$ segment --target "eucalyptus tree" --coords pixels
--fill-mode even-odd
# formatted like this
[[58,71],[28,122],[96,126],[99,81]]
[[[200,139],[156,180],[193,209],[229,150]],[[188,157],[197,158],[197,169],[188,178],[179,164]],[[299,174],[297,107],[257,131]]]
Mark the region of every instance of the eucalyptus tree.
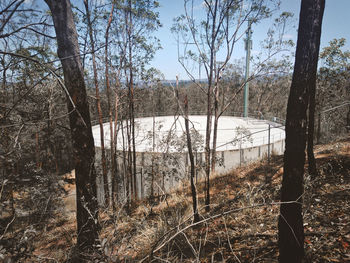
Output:
[[288,94],[291,81],[291,74],[290,72],[292,68],[289,58],[282,58],[279,60],[274,59],[265,63],[261,67],[261,72],[255,76],[255,78],[250,81],[250,107],[254,117],[255,116],[263,118],[278,117],[281,119],[285,119],[286,109],[286,105],[288,98]]
[[286,129],[286,141],[284,159],[284,169],[281,192],[281,202],[278,228],[279,262],[302,262],[304,255],[304,230],[302,212],[303,180],[304,172],[307,123],[307,112],[309,104],[310,93],[315,90],[318,59],[323,15],[325,4],[325,0],[302,0],[301,5],[296,53],[293,76],[287,108]]
[[105,149],[104,140],[103,115],[101,107],[101,103],[99,87],[99,83],[97,67],[96,56],[95,51],[96,53],[96,42],[94,38],[96,27],[94,31],[93,22],[91,18],[90,5],[88,0],[84,0],[85,12],[86,19],[85,20],[89,37],[90,42],[92,61],[93,73],[94,87],[95,85],[96,106],[100,131],[101,155],[102,170],[104,190],[105,199],[108,200],[108,195],[109,191],[108,186],[107,169],[107,165]]
[[105,52],[104,56],[105,64],[105,76],[106,90],[108,106],[108,113],[110,133],[110,147],[111,155],[110,153],[111,159],[111,171],[112,191],[110,199],[113,210],[114,208],[114,202],[117,196],[115,191],[117,187],[116,188],[117,183],[116,182],[117,178],[116,174],[117,172],[116,157],[116,142],[115,138],[117,134],[116,124],[118,120],[118,108],[119,100],[117,94],[115,97],[115,107],[114,112],[115,110],[114,121],[114,127],[113,124],[113,111],[112,102],[111,85],[109,75],[110,75],[109,58],[109,53],[108,49],[109,45],[109,31],[113,20],[113,16],[115,5],[115,0],[113,0],[109,14],[104,38],[105,40]]
[[135,115],[137,111],[137,105],[135,102],[135,86],[142,78],[147,66],[153,58],[155,53],[160,47],[159,40],[152,35],[161,25],[159,19],[159,15],[156,10],[159,6],[158,1],[144,0],[123,0],[116,3],[113,22],[111,24],[110,34],[111,43],[117,44],[110,51],[115,57],[115,68],[122,68],[120,76],[121,80],[119,83],[125,86],[120,88],[127,91],[127,110],[126,119],[128,124],[126,129],[128,154],[127,156],[128,176],[131,182],[131,195],[137,198],[136,165],[135,121]]
[[[350,106],[345,104],[350,102],[350,90],[349,86],[350,70],[350,51],[345,49],[346,39],[342,38],[331,40],[328,46],[324,47],[320,53],[321,65],[318,74],[318,88],[316,96],[316,111],[319,118],[319,122],[318,126],[322,126],[322,132],[323,136],[318,135],[323,141],[333,139],[344,134],[349,130],[350,124]],[[328,110],[339,106],[341,107],[332,110]],[[344,114],[344,109],[348,110]],[[327,111],[323,113],[322,111]]]
[[[39,90],[36,87],[49,77],[45,74],[45,70],[40,63],[45,63],[53,58],[50,43],[53,37],[49,33],[50,28],[49,17],[45,12],[33,4],[26,3],[25,1],[9,1],[5,0],[0,2],[0,44],[1,62],[0,67],[1,77],[1,99],[2,105],[0,115],[0,125],[14,125],[1,130],[4,132],[15,133],[22,124],[42,119],[42,112],[35,110],[41,107],[44,99],[42,97],[34,99],[34,93]],[[31,128],[26,125],[26,133],[30,133]],[[30,107],[30,105],[36,105],[36,108]],[[32,115],[30,111],[34,111]],[[18,124],[19,120],[22,123]],[[31,60],[26,58],[33,58]]]
[[[1,82],[0,95],[1,99],[0,120],[1,129],[0,144],[5,153],[12,152],[4,158],[8,172],[9,178],[21,173],[21,169],[10,172],[15,166],[24,167],[23,159],[29,166],[32,162],[36,162],[36,169],[44,169],[48,171],[59,170],[58,161],[62,149],[69,151],[63,144],[61,148],[54,144],[58,141],[66,141],[68,137],[66,130],[62,131],[58,123],[65,125],[63,120],[56,117],[63,111],[60,103],[64,95],[56,87],[49,70],[55,71],[50,62],[56,58],[51,48],[51,44],[54,37],[50,34],[52,26],[50,22],[50,16],[36,2],[18,1],[5,1],[0,2],[0,49],[1,57],[0,62]],[[10,145],[17,145],[18,149],[10,149]]]
[[68,92],[67,99],[73,148],[74,154],[77,208],[76,216],[77,218],[77,244],[80,251],[88,252],[94,249],[98,243],[98,234],[99,230],[97,201],[96,190],[95,153],[94,142],[91,127],[89,108],[87,100],[86,90],[79,49],[77,33],[69,0],[45,0],[50,9],[55,29],[58,49],[57,53],[62,65],[64,77],[64,85]]
[[283,119],[286,112],[286,105],[291,78],[292,63],[291,59],[293,56],[292,49],[294,46],[294,42],[286,36],[290,31],[294,31],[293,14],[289,12],[282,12],[274,21],[270,28],[268,29],[266,37],[260,44],[261,51],[252,57],[253,71],[251,74],[251,88],[252,94],[250,94],[251,98],[251,109],[254,115],[267,116],[277,116]]
[[[219,89],[218,85],[220,76],[231,59],[236,42],[244,36],[245,31],[242,27],[249,21],[255,23],[271,15],[271,8],[278,1],[262,0],[245,1],[241,0],[206,0],[204,1],[184,0],[184,14],[174,19],[174,23],[172,30],[176,38],[178,45],[178,60],[185,70],[191,80],[205,92],[206,96],[206,111],[207,117],[205,147],[206,196],[206,209],[209,210],[210,200],[210,176],[211,170],[215,168],[216,142],[217,126],[219,115]],[[191,70],[191,62],[199,63],[199,68],[203,66],[207,81],[205,85],[199,81],[196,81],[195,76]],[[212,136],[212,116],[214,115],[214,135]],[[213,147],[209,145],[213,137]]]
[[[36,1],[27,1],[16,0],[12,1],[1,1],[0,40],[2,59],[2,65],[9,66],[3,73],[5,77],[2,82],[4,89],[12,89],[15,96],[11,106],[0,119],[1,124],[10,122],[10,127],[20,127],[13,147],[17,147],[22,128],[26,126],[35,127],[45,132],[47,139],[46,145],[53,148],[48,150],[46,155],[52,155],[57,139],[56,128],[63,128],[66,133],[59,138],[65,145],[70,138],[66,131],[71,132],[74,163],[76,170],[77,204],[77,242],[80,249],[86,251],[94,248],[98,241],[98,214],[96,200],[94,157],[94,146],[92,134],[83,73],[81,65],[79,49],[73,16],[69,1],[45,1],[50,8],[51,13]],[[54,67],[59,65],[59,61],[54,59],[56,54],[51,51],[52,40],[57,38],[58,45],[58,55],[62,63],[64,82],[60,79],[61,69]],[[56,106],[66,99],[68,107],[68,113],[63,114],[62,105]],[[38,136],[34,136],[36,145],[30,149],[31,155],[34,148],[38,151],[39,141]],[[66,127],[67,115],[70,120],[70,128]],[[40,114],[32,114],[33,107]],[[50,35],[55,27],[56,36]],[[29,108],[24,112],[22,105]],[[30,145],[27,139],[23,145]],[[61,92],[57,92],[57,86],[61,88]],[[55,140],[50,140],[51,134]]]

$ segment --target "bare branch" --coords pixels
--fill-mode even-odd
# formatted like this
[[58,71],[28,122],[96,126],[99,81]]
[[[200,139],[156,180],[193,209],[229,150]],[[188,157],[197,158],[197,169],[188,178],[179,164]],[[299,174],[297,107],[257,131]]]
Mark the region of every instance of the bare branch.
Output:
[[0,54],[12,55],[13,56],[24,58],[36,63],[44,68],[50,72],[56,79],[66,94],[73,108],[72,112],[73,111],[77,111],[77,113],[81,119],[85,126],[87,126],[87,125],[84,120],[80,113],[77,110],[75,104],[72,99],[70,95],[68,90],[62,80],[58,75],[58,74],[51,69],[51,68],[31,57],[26,56],[14,53],[9,52],[5,52],[0,50]]
[[[223,213],[213,215],[213,216],[203,219],[200,221],[191,224],[186,226],[181,229],[179,228],[181,224],[177,226],[171,229],[160,238],[163,239],[170,233],[175,230],[177,230],[177,232],[170,237],[166,239],[163,243],[156,248],[152,250],[150,254],[141,260],[140,262],[144,262],[147,258],[152,258],[153,254],[160,250],[180,234],[181,234],[188,229],[207,222],[224,216],[233,213],[249,209],[256,208],[271,206],[278,206],[282,204],[297,204],[302,205],[302,203],[298,201],[300,198],[299,196],[296,201],[278,202],[265,203],[257,204],[252,205],[239,208],[237,208],[222,212]],[[182,223],[183,224],[187,222],[189,220],[186,220],[186,221]]]
[[[18,2],[7,18],[3,21],[3,23],[0,28],[0,32],[2,32],[4,29],[6,25],[14,14],[18,8],[25,0],[20,0],[22,1]],[[4,9],[6,10],[16,2],[18,1],[17,0],[13,1],[7,8]],[[3,12],[2,10],[1,12]]]

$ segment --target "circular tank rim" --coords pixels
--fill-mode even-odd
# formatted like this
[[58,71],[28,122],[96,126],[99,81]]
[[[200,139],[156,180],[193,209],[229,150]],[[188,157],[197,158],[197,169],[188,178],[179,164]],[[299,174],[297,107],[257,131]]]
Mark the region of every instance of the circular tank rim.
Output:
[[[251,118],[231,116],[220,116],[218,126],[218,133],[217,152],[228,151],[266,145],[268,144],[268,128],[270,124],[270,144],[276,142],[280,141],[285,139],[285,135],[284,126],[275,122]],[[174,133],[178,137],[184,133],[184,118],[181,116],[170,116],[162,116],[135,118],[136,142],[136,152],[140,153],[145,152],[153,154],[172,153],[182,153],[187,152],[186,147],[181,151],[170,148],[166,151],[161,141],[155,143],[156,148],[153,148],[153,118],[155,122],[155,133],[158,138],[163,138],[163,134],[168,133],[172,124],[174,127],[174,119],[177,119],[176,126],[181,128]],[[203,141],[205,142],[206,115],[190,115],[189,118],[191,122],[189,127],[193,126],[202,136]],[[104,142],[106,150],[110,148],[110,124],[107,122],[103,124],[104,132]],[[100,137],[100,125],[93,125],[92,129],[95,147],[101,148]],[[250,140],[242,135],[246,133],[246,129],[251,132]],[[117,146],[121,144],[121,133],[119,130],[118,137],[118,142]],[[214,116],[212,116],[212,131],[211,135],[213,135],[213,130]],[[242,136],[243,142],[239,143],[240,136]],[[198,153],[205,152],[203,147]],[[152,139],[152,142],[144,142],[148,139]],[[236,128],[240,129],[238,136]],[[118,148],[117,151],[121,151],[124,149]],[[229,123],[230,120],[236,122]],[[210,144],[212,147],[212,139]]]

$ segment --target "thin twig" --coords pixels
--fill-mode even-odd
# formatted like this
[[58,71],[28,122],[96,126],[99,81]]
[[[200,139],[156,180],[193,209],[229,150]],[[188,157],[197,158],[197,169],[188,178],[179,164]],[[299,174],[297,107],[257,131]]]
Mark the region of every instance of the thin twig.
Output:
[[226,233],[227,239],[229,246],[230,249],[236,260],[241,263],[241,261],[240,260],[234,252],[231,244],[230,239],[228,232],[227,226],[226,224],[226,220],[224,216],[223,220],[224,218],[224,224]]
[[152,249],[151,253],[140,261],[141,262],[145,261],[145,260],[150,257],[154,255],[153,254],[161,249],[167,244],[180,234],[186,230],[193,227],[214,219],[230,214],[236,212],[242,211],[248,209],[263,207],[270,206],[274,206],[284,204],[298,204],[302,205],[302,203],[297,201],[288,201],[284,202],[277,202],[265,203],[257,204],[245,207],[238,208],[226,211],[212,216],[191,224],[181,229],[180,230],[178,226],[168,231],[166,234],[170,233],[173,230],[178,229],[179,229],[175,234],[169,238],[162,244],[155,249]]
[[4,237],[7,231],[10,226],[14,221],[16,217],[16,215],[14,214],[12,219],[7,225],[3,233],[0,237],[0,239],[1,241]]

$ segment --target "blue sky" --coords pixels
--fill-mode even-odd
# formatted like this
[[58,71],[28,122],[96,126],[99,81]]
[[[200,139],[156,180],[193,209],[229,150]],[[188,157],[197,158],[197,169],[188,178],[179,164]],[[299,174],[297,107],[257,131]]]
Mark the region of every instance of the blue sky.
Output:
[[[170,30],[173,23],[173,18],[184,13],[183,0],[159,0],[161,6],[159,10],[161,23],[164,25],[156,34],[160,40],[163,49],[158,51],[150,66],[157,68],[163,73],[166,79],[175,79],[176,75],[179,75],[180,79],[188,79],[187,75],[177,60],[177,48],[176,41]],[[347,39],[346,49],[350,49],[350,19],[349,15],[350,7],[350,0],[326,0],[326,5],[323,22],[321,41],[321,48],[327,46],[330,41],[335,38],[339,38],[343,37]],[[295,28],[286,33],[286,37],[292,39],[296,44],[298,22],[300,9],[300,0],[282,0],[281,7],[277,14],[281,13],[282,11],[286,11],[294,13]],[[253,54],[259,52],[259,43],[266,38],[266,32],[272,23],[272,19],[268,19],[253,27]],[[232,59],[239,59],[245,57],[244,44],[242,40],[236,45]]]

